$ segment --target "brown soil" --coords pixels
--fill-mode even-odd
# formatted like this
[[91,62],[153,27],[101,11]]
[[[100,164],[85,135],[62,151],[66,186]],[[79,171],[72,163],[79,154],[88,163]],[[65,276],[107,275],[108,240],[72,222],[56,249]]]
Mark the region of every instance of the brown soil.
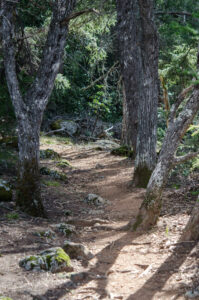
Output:
[[[139,233],[125,232],[122,228],[130,219],[135,217],[146,190],[129,188],[133,170],[132,161],[126,158],[112,156],[108,151],[96,151],[92,146],[64,146],[60,144],[42,145],[43,148],[51,148],[61,154],[63,158],[68,159],[74,168],[64,169],[69,180],[57,187],[43,187],[43,194],[45,207],[48,213],[49,219],[31,218],[19,211],[19,220],[8,220],[6,214],[11,213],[13,208],[11,204],[0,207],[1,218],[0,223],[0,294],[11,297],[15,300],[57,300],[72,299],[76,300],[103,299],[147,300],[184,299],[186,291],[198,286],[199,275],[198,271],[199,261],[199,250],[197,245],[193,243],[178,243],[178,240],[187,221],[191,210],[194,204],[194,200],[187,200],[181,192],[169,189],[164,192],[164,205],[158,225],[148,233]],[[48,272],[36,272],[26,271],[19,267],[19,260],[28,254],[35,254],[44,249],[54,246],[62,246],[65,239],[61,234],[56,234],[56,239],[48,239],[35,236],[35,232],[47,230],[61,222],[75,222],[78,234],[71,236],[71,240],[83,243],[93,252],[94,258],[87,262],[73,261],[74,268],[78,275],[71,280],[66,273],[53,274]],[[109,200],[111,204],[101,207],[97,207],[87,204],[83,200],[88,193],[95,193]],[[63,215],[65,210],[71,210],[73,215],[69,217]],[[55,162],[49,161],[43,161],[44,165],[55,166]],[[94,224],[88,224],[87,220],[93,220],[97,218],[101,220]]]

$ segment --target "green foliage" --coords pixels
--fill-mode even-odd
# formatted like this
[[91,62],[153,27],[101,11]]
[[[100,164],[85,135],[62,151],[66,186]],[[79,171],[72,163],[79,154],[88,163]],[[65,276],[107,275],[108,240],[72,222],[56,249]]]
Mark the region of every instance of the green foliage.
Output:
[[8,213],[7,215],[6,213],[6,218],[9,220],[17,220],[19,217],[18,213]]

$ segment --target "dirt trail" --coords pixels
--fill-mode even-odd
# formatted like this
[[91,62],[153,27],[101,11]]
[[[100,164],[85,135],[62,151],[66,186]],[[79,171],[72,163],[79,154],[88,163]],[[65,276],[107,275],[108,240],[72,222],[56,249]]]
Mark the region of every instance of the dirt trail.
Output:
[[[147,233],[137,234],[120,230],[137,212],[144,195],[144,190],[129,188],[133,170],[131,161],[125,158],[112,156],[108,151],[97,151],[90,146],[65,146],[53,143],[50,147],[60,153],[62,157],[69,160],[74,169],[64,170],[68,178],[67,182],[58,187],[42,188],[49,219],[45,220],[30,218],[21,214],[19,220],[8,220],[4,217],[0,221],[1,228],[0,243],[0,293],[11,297],[15,300],[57,300],[72,299],[76,300],[105,299],[144,300],[185,299],[185,292],[198,285],[199,276],[198,272],[199,258],[198,246],[193,243],[176,243],[188,219],[189,214],[194,202],[189,202],[180,195],[167,190],[164,196],[164,205],[162,215],[158,224],[153,230]],[[91,220],[97,218],[105,220],[104,224],[98,224],[88,227],[78,227],[78,234],[71,237],[73,241],[81,242],[88,246],[95,257],[83,265],[77,261],[73,262],[76,273],[87,272],[72,282],[65,273],[57,274],[25,271],[18,266],[18,260],[28,254],[34,254],[43,249],[53,246],[61,246],[66,238],[58,234],[54,240],[37,238],[33,232],[49,229],[53,225],[68,220],[63,211],[70,209],[73,214],[72,218],[78,220],[82,219]],[[82,201],[88,193],[96,193],[110,201],[110,204],[104,207],[92,207]],[[46,161],[46,165],[54,165],[53,161]],[[49,148],[47,144],[42,148]],[[1,207],[2,213],[6,212]]]

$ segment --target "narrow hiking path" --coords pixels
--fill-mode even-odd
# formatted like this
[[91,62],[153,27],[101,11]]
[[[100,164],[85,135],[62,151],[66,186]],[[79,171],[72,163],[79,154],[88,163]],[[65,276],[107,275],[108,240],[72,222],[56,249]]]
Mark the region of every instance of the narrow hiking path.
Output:
[[[130,184],[133,170],[132,161],[126,158],[109,155],[111,151],[97,148],[97,144],[79,145],[65,145],[59,141],[51,144],[45,143],[41,144],[42,149],[50,148],[59,153],[63,159],[67,159],[73,167],[63,169],[68,179],[56,186],[51,185],[43,187],[44,203],[48,213],[48,219],[31,218],[19,212],[19,220],[9,220],[4,217],[0,218],[0,294],[9,296],[16,300],[57,300],[72,299],[70,300],[110,299],[141,300],[186,299],[185,294],[190,288],[198,286],[199,280],[198,268],[199,264],[199,257],[198,246],[193,243],[178,243],[178,239],[187,221],[195,201],[189,201],[178,191],[166,189],[164,196],[165,202],[160,220],[155,228],[149,232],[140,234],[120,230],[131,218],[136,216],[139,207],[144,195],[144,189],[131,189]],[[71,222],[76,225],[77,234],[71,235],[70,240],[86,244],[94,256],[89,262],[73,261],[75,275],[72,282],[66,273],[53,274],[46,272],[27,272],[19,267],[18,262],[24,256],[37,253],[41,250],[54,246],[61,246],[67,238],[57,233],[54,239],[35,236],[35,232],[52,229],[54,225],[62,222]],[[96,207],[83,201],[88,193],[95,193],[108,200],[108,205]],[[55,161],[44,160],[42,166],[55,167]],[[1,215],[8,212],[6,208],[0,207]],[[71,211],[71,216],[64,215],[67,210]],[[7,208],[12,210],[12,206]]]

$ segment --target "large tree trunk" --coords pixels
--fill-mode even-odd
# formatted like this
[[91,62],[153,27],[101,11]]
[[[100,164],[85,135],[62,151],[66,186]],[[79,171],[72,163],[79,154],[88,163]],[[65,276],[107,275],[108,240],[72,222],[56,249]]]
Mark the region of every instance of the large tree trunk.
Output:
[[139,73],[140,86],[141,85],[139,98],[138,111],[138,128],[136,152],[136,156],[134,172],[134,185],[138,187],[146,187],[156,164],[157,120],[158,90],[158,58],[159,52],[157,32],[154,21],[154,0],[138,0],[141,26],[141,42],[140,46],[141,58],[141,69],[137,70]]
[[2,33],[4,58],[7,82],[10,95],[14,108],[18,126],[19,148],[19,180],[17,196],[17,204],[25,211],[34,216],[43,216],[44,214],[40,191],[39,156],[39,136],[41,123],[44,111],[53,88],[55,79],[59,70],[62,59],[68,31],[68,25],[71,13],[75,5],[76,0],[59,0],[54,2],[52,18],[47,38],[39,68],[35,80],[23,98],[20,90],[16,72],[15,49],[15,45],[13,39],[15,31],[14,20],[15,10],[17,2],[2,0],[1,3],[2,27],[1,29]]
[[123,108],[123,142],[128,145],[133,147],[134,151],[136,152],[137,131],[138,121],[138,115],[137,111],[140,94],[141,84],[139,70],[141,70],[141,53],[140,44],[141,40],[140,31],[140,24],[139,20],[136,16],[139,11],[139,7],[137,1],[131,0],[117,0],[118,35],[119,48],[121,71],[124,84],[124,88],[125,100]]
[[157,115],[158,91],[158,43],[157,32],[154,23],[153,4],[153,0],[117,0],[118,28],[118,34],[120,57],[121,69],[124,85],[123,125],[123,143],[133,147],[136,158],[134,177],[134,182],[136,186],[145,187],[155,166],[156,160],[156,137]]
[[140,208],[135,223],[134,221],[130,222],[128,226],[135,231],[137,228],[144,229],[148,229],[152,226],[156,224],[159,216],[162,204],[162,190],[168,179],[169,173],[174,166],[194,157],[199,153],[191,153],[181,157],[175,157],[176,151],[180,142],[187,130],[197,112],[199,108],[199,87],[196,86],[192,94],[188,100],[183,110],[179,114],[175,120],[175,113],[180,103],[181,102],[176,103],[171,110],[171,115],[169,124],[157,164],[152,174],[149,182],[147,188],[145,198]]

